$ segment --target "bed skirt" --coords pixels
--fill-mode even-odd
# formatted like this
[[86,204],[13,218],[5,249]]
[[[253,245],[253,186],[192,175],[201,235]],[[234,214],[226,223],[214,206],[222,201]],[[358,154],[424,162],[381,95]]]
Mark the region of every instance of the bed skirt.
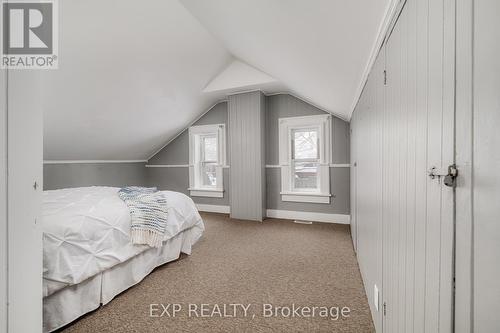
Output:
[[70,323],[85,314],[98,308],[102,305],[109,303],[117,295],[141,281],[157,267],[179,258],[180,253],[191,254],[191,248],[201,235],[199,228],[193,227],[182,232],[165,242],[161,248],[153,248],[141,253],[127,261],[117,265],[78,284],[64,288],[43,299],[43,332],[50,332],[58,329]]

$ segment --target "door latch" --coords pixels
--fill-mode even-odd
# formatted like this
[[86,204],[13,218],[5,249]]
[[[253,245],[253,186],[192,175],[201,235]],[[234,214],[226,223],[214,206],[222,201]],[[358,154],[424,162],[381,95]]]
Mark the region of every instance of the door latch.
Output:
[[446,186],[453,187],[455,186],[455,181],[458,174],[458,169],[457,169],[455,164],[449,166],[447,167],[449,168],[445,169],[444,168],[440,169],[433,167],[428,171],[428,174],[431,179],[435,179],[437,176],[440,181],[441,177],[444,177],[444,181],[443,181]]
[[457,169],[455,164],[448,166],[448,174],[444,176],[444,181],[443,181],[445,185],[450,187],[454,187],[456,183],[456,179],[458,175],[458,169]]

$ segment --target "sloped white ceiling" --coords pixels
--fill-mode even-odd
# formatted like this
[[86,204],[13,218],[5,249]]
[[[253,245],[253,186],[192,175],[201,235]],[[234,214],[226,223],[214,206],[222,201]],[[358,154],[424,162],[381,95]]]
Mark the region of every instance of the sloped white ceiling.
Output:
[[182,129],[223,95],[203,94],[202,90],[214,77],[232,61],[232,55],[176,0],[125,1],[121,0],[60,0],[60,65],[58,70],[44,71],[44,160],[115,160],[144,159]]
[[206,86],[203,92],[214,92],[218,91],[231,92],[240,89],[251,89],[257,87],[261,89],[266,86],[279,84],[276,79],[236,59],[226,68]]
[[347,119],[372,49],[389,0],[181,0],[152,0],[142,1],[120,0],[59,0],[60,20],[59,70],[41,72],[44,78],[44,159],[49,160],[129,160],[146,159],[217,101],[226,97],[227,89],[203,92],[207,85],[237,58],[277,80],[249,86],[268,92],[285,91],[293,93],[318,106]]
[[309,101],[345,119],[349,119],[355,102],[358,96],[364,73],[386,12],[392,4],[390,0],[227,0],[182,0],[183,5],[190,10],[210,32],[220,39],[232,54],[286,84],[291,91]]

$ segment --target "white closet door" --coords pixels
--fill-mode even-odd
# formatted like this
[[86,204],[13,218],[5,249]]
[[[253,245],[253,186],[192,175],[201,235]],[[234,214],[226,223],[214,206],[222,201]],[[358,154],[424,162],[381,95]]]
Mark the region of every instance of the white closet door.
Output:
[[43,154],[43,126],[41,105],[40,101],[41,89],[40,79],[43,71],[13,70],[8,72],[8,103],[7,107],[8,117],[8,188],[8,302],[8,332],[41,332],[42,326],[42,236],[36,219],[40,216],[41,196],[43,187],[42,180]]
[[[386,45],[386,68],[387,72],[386,101],[386,112],[384,124],[384,181],[383,198],[384,204],[383,267],[383,296],[386,308],[383,324],[384,332],[452,332],[453,244],[453,202],[454,190],[444,184],[444,175],[454,160],[454,0],[408,0]],[[431,178],[428,174],[433,167],[436,174],[444,174]]]

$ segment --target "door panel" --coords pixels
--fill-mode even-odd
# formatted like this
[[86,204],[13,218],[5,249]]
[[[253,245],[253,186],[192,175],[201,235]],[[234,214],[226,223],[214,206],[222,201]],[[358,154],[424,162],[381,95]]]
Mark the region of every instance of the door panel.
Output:
[[40,215],[41,198],[43,185],[42,180],[43,149],[42,140],[43,125],[40,99],[41,89],[41,76],[43,72],[39,70],[27,71],[14,71],[9,71],[8,84],[8,238],[8,298],[9,302],[8,313],[8,332],[42,332],[42,235],[36,220]]
[[452,332],[452,262],[453,240],[453,189],[444,185],[442,177],[431,178],[426,173],[433,167],[442,170],[453,164],[454,94],[454,2],[450,0],[429,1],[421,0],[408,0],[385,46],[386,57],[387,83],[385,94],[387,100],[384,121],[384,142],[383,245],[383,298],[387,305],[387,313],[384,319],[384,332]]
[[[352,119],[353,139],[357,166],[355,172],[355,219],[357,234],[357,253],[366,291],[377,331],[394,333],[431,332],[452,332],[454,205],[454,189],[444,185],[443,176],[429,177],[428,172],[434,166],[440,173],[454,163],[455,71],[455,0],[407,0],[390,35],[386,40],[369,77]],[[379,311],[375,307],[373,294],[374,284],[382,291]],[[383,80],[384,69],[387,73],[387,80]]]
[[378,199],[382,198],[382,177],[376,176],[382,173],[382,165],[381,142],[383,133],[379,125],[373,126],[373,124],[381,124],[384,107],[383,85],[385,61],[382,53],[376,60],[358,107],[359,112],[353,122],[353,141],[356,166],[352,168],[356,178],[352,181],[355,188],[355,209],[354,214],[356,219],[357,241],[357,252],[361,270],[365,284],[365,289],[373,317],[375,328],[381,332],[382,326],[381,305],[379,292],[379,302],[375,305],[375,285],[380,291],[382,287],[382,207],[376,204]]

